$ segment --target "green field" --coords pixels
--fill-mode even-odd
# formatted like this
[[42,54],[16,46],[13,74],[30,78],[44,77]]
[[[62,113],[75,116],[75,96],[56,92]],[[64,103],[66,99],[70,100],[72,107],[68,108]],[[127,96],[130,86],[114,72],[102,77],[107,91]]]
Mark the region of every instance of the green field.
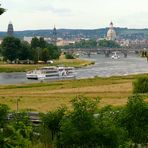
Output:
[[66,66],[70,66],[78,68],[94,64],[94,62],[92,61],[77,59],[60,59],[58,60],[54,60],[54,63],[52,64],[8,64],[0,63],[0,72],[25,72],[31,70],[32,70],[45,66],[59,66],[61,65]]
[[[66,80],[47,83],[43,82],[42,83],[11,85],[1,85],[0,88],[0,103],[6,104],[11,107],[11,109],[15,110],[16,108],[16,100],[19,99],[19,109],[22,110],[27,110],[25,109],[32,110],[40,111],[44,112],[55,109],[61,105],[66,105],[70,107],[70,100],[74,97],[78,95],[81,95],[89,97],[100,97],[101,99],[100,106],[109,105],[119,106],[124,105],[127,101],[128,96],[132,95],[132,84],[135,79],[141,75],[132,75],[130,76],[113,77],[107,78],[100,78],[98,77],[89,79],[71,80]],[[148,94],[143,95],[147,101],[148,98]]]

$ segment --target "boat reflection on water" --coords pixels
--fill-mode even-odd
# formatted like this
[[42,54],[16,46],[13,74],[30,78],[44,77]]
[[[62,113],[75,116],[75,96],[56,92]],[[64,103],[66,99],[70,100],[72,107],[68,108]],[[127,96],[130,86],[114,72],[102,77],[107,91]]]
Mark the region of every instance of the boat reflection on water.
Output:
[[45,80],[48,79],[46,80],[55,79],[74,79],[76,76],[76,74],[74,70],[74,67],[61,67],[51,66],[49,67],[43,67],[37,70],[30,71],[26,73],[27,80],[28,79],[44,80]]

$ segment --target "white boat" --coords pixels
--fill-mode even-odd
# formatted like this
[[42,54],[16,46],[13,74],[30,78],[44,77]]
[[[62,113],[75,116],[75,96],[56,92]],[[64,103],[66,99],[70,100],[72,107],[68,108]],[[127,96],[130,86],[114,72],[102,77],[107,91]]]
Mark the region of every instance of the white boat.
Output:
[[114,54],[110,57],[113,59],[119,59],[120,58],[119,55],[118,56],[116,52],[114,52]]
[[49,67],[43,67],[37,70],[30,71],[26,73],[26,77],[29,79],[42,79],[40,80],[44,79],[42,80],[47,79],[66,79],[75,78],[76,76],[75,72],[74,71],[74,67],[61,67],[51,66]]

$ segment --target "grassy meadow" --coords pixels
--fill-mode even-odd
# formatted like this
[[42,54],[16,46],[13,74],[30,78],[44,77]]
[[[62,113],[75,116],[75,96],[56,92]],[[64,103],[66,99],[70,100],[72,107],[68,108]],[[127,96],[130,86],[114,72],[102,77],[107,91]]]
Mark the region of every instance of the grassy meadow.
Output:
[[[113,77],[107,78],[99,78],[99,77],[87,79],[71,80],[67,80],[52,82],[47,83],[47,82],[38,83],[30,84],[6,85],[1,85],[0,88],[0,103],[7,104],[11,109],[15,110],[16,108],[16,101],[18,98],[19,102],[19,109],[22,110],[32,110],[36,111],[45,112],[51,110],[53,110],[62,105],[66,105],[70,108],[70,100],[76,96],[81,95],[89,97],[99,97],[101,98],[100,102],[100,106],[109,105],[119,106],[124,105],[127,101],[128,96],[132,95],[132,84],[135,79],[141,75],[132,75],[130,76]],[[143,95],[148,102],[148,94]]]
[[94,62],[92,61],[80,59],[66,59],[65,60],[64,55],[60,55],[62,56],[57,60],[53,60],[53,64],[4,64],[2,61],[0,64],[0,72],[25,72],[31,70],[37,69],[44,66],[57,66],[61,65],[66,66],[70,66],[78,68],[94,64]]

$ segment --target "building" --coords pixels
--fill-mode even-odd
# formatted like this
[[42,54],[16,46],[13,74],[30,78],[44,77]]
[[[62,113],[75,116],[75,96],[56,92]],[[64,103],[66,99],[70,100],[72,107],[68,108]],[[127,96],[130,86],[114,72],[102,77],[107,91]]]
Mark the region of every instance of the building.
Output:
[[55,45],[57,44],[57,33],[55,25],[54,27],[52,37],[52,44]]
[[116,33],[113,26],[113,22],[111,22],[110,25],[110,27],[107,33],[107,40],[114,40],[112,41],[116,40]]
[[[29,37],[25,36],[24,36],[23,40],[29,43],[30,45],[32,40],[35,36]],[[51,44],[52,43],[51,38],[44,38],[45,41],[49,44]],[[40,36],[36,36],[36,38],[40,39],[42,37]]]
[[8,24],[7,35],[9,36],[13,36],[14,35],[14,31],[13,24],[11,22]]

